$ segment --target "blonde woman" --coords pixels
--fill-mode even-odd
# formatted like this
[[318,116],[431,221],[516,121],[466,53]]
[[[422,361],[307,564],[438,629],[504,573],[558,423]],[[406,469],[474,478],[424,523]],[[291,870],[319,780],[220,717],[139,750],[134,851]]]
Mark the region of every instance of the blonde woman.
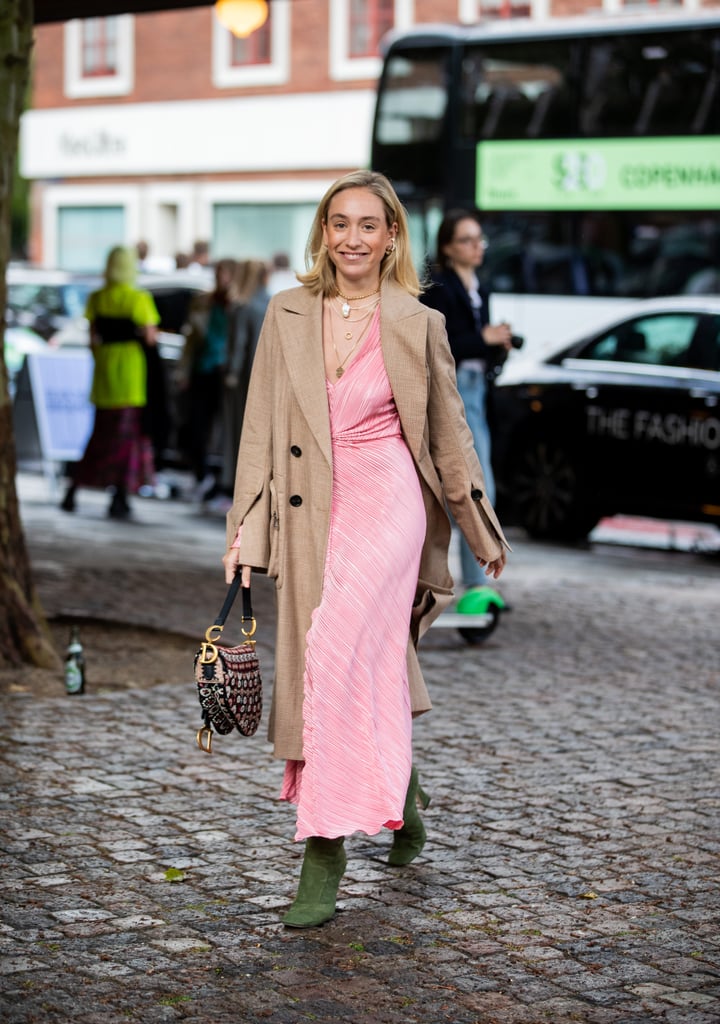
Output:
[[497,578],[504,568],[507,544],[484,491],[482,473],[464,417],[442,318],[416,300],[420,287],[411,259],[406,215],[387,178],[374,172],[356,171],[334,183],[319,204],[307,248],[308,272],[298,277],[302,285],[271,298],[254,362],[239,454],[234,503],[228,515],[226,578],[230,582],[239,566],[246,586],[254,569],[276,579],[278,615],[275,679],[269,725],[275,756],[286,761],[281,797],[297,806],[296,840],[306,842],[297,896],[282,921],[289,927],[314,927],[332,918],[346,862],[343,838],[357,832],[374,835],[386,827],[393,835],[388,861],[396,867],[410,863],[422,851],[426,832],[417,805],[427,803],[412,762],[412,718],[431,708],[415,651],[416,640],[453,592],[446,556],[450,537],[447,503],[487,573]]
[[135,253],[126,247],[114,247],[107,256],[104,285],[89,296],[85,315],[90,324],[90,343],[94,361],[93,383],[90,398],[96,409],[93,429],[82,458],[71,470],[69,485],[60,507],[66,512],[75,511],[77,487],[112,488],[113,494],[107,513],[111,518],[127,518],[130,514],[128,495],[137,491],[142,484],[152,484],[154,473],[152,444],[144,429],[143,414],[147,401],[147,365],[144,346],[155,347],[159,317],[152,295],[135,287],[137,262]]

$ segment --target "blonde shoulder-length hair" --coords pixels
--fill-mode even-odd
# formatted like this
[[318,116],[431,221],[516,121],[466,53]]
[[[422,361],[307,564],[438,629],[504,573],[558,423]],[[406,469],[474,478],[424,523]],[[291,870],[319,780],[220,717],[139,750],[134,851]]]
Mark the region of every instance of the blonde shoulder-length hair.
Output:
[[389,180],[382,174],[367,170],[358,170],[349,173],[336,181],[327,191],[321,200],[316,211],[305,252],[306,273],[297,275],[299,281],[313,293],[331,297],[337,294],[335,267],[323,242],[323,231],[332,199],[341,192],[348,189],[361,188],[366,189],[382,201],[385,211],[387,228],[397,225],[394,248],[383,257],[380,270],[380,282],[393,281],[413,296],[419,295],[422,290],[411,256],[409,233],[406,213]]
[[135,252],[128,247],[116,246],[111,249],[108,254],[104,274],[105,283],[107,286],[114,285],[134,285],[137,271],[137,260]]

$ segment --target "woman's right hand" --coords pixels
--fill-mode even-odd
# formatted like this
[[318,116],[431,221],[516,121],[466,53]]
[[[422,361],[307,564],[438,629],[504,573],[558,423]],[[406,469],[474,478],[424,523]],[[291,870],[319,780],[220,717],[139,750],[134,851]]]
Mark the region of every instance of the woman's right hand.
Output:
[[247,589],[251,584],[251,566],[241,566],[240,559],[240,552],[239,548],[230,548],[223,558],[223,562],[225,569],[225,580],[228,585],[234,581],[238,568],[242,568],[242,586]]

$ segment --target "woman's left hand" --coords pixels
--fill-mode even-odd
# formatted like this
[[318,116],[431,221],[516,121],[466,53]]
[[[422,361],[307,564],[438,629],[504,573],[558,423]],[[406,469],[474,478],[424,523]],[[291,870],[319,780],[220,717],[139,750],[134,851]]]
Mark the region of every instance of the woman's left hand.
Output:
[[506,552],[503,550],[498,558],[490,561],[479,559],[479,564],[486,567],[485,572],[486,576],[491,576],[495,579],[499,578],[506,564]]
[[225,580],[228,585],[232,583],[237,573],[238,569],[242,568],[242,586],[246,588],[250,586],[251,578],[251,567],[241,565],[239,548],[230,548],[222,559],[225,569]]
[[482,337],[486,344],[492,346],[500,346],[508,350],[512,347],[511,342],[512,332],[510,327],[505,321],[497,325],[487,325],[481,330]]
[[232,583],[236,574],[238,568],[240,564],[239,549],[230,548],[223,557],[222,561],[225,569],[225,581],[228,585]]

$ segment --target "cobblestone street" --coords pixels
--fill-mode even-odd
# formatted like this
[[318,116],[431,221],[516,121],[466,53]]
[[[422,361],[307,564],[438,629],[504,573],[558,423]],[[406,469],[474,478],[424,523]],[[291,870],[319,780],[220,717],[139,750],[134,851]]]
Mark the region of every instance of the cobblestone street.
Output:
[[[292,843],[294,812],[278,801],[283,765],[271,759],[265,736],[267,713],[255,738],[217,738],[210,757],[194,746],[200,716],[190,670],[195,641],[217,612],[225,591],[220,567],[225,527],[183,502],[137,501],[134,523],[104,518],[105,497],[83,493],[76,516],[62,516],[36,479],[22,479],[23,518],[40,595],[49,616],[78,614],[163,628],[188,635],[188,675],[141,691],[96,692],[76,698],[10,694],[2,697],[0,933],[0,1019],[4,1022],[283,1024],[348,1021],[352,1024],[716,1024],[720,1019],[720,740],[718,630],[720,595],[718,557],[598,544],[574,549],[533,544],[511,530],[514,552],[498,588],[513,607],[484,647],[468,647],[453,629],[432,629],[423,642],[421,659],[435,708],[415,724],[415,758],[432,802],[424,815],[429,838],[423,854],[404,870],[384,864],[391,836],[352,836],[335,919],[318,930],[287,931],[278,918],[295,893],[303,847]],[[254,585],[267,709],[272,679],[272,589],[263,579]]]

